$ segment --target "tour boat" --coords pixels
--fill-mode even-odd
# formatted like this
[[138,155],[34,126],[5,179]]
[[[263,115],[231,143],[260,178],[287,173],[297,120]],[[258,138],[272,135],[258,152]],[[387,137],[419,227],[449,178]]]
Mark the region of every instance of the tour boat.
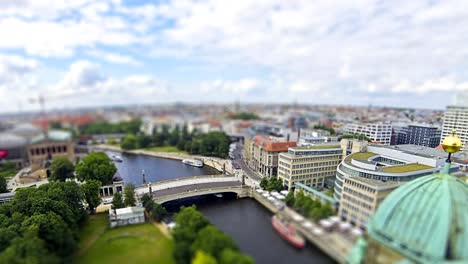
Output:
[[122,162],[123,161],[121,157],[117,155],[112,155],[112,160],[118,162]]
[[182,163],[196,167],[203,167],[203,162],[199,160],[193,160],[185,159],[181,161],[184,162]]
[[216,194],[214,195],[218,198],[222,198],[223,196],[223,194]]
[[272,218],[272,224],[275,230],[287,241],[294,246],[298,248],[304,248],[305,245],[305,241],[303,237],[298,234],[293,226],[282,219],[279,216],[275,215]]

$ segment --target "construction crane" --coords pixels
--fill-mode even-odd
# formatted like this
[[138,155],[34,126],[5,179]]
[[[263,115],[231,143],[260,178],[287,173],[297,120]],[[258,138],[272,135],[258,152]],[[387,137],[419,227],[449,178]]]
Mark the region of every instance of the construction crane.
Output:
[[47,139],[48,133],[48,120],[46,111],[45,106],[45,97],[41,94],[39,94],[37,98],[30,98],[29,101],[31,104],[37,103],[40,105],[41,119],[41,124],[40,124],[43,130],[45,136]]

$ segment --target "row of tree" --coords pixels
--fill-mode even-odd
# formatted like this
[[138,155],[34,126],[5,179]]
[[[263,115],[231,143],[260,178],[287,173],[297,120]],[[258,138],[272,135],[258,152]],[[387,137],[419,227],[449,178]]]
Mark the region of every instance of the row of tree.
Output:
[[346,134],[341,136],[341,139],[356,139],[370,142],[373,140],[368,137],[364,135],[360,134]]
[[282,180],[277,177],[274,176],[269,178],[267,177],[263,177],[260,183],[260,187],[265,190],[270,191],[268,192],[274,191],[278,191],[278,192],[284,189],[283,182]]
[[211,132],[203,134],[196,132],[195,130],[189,133],[186,126],[184,126],[180,129],[177,125],[171,132],[167,126],[164,126],[160,132],[155,131],[152,136],[141,134],[136,135],[130,134],[125,137],[121,142],[121,148],[127,150],[142,148],[169,146],[177,147],[179,150],[186,151],[193,155],[214,156],[223,158],[227,157],[229,150],[230,138],[223,132]]
[[180,211],[176,216],[176,226],[173,231],[173,235],[175,242],[174,258],[178,264],[229,264],[252,264],[254,263],[252,258],[239,252],[239,248],[232,238],[211,224],[205,216],[198,211],[195,206],[190,207],[182,207]]
[[86,219],[87,215],[83,205],[87,190],[86,186],[80,186],[75,182],[52,182],[42,185],[37,188],[24,188],[17,191],[12,201],[0,206],[0,263],[67,263],[77,244],[79,225]]
[[234,113],[229,115],[228,117],[231,119],[242,120],[257,120],[261,118],[255,113],[253,112],[237,112],[239,113]]
[[334,214],[334,210],[328,202],[324,204],[308,195],[306,195],[301,191],[295,192],[289,192],[285,199],[286,204],[291,207],[292,207],[297,211],[303,215],[316,221],[326,218]]
[[126,183],[123,193],[124,193],[123,197],[120,192],[118,192],[113,195],[112,206],[113,209],[117,209],[126,207],[135,206],[136,202],[135,195],[134,187],[133,184],[129,183],[127,185]]
[[159,222],[167,215],[167,211],[166,210],[163,206],[159,204],[154,202],[150,194],[144,194],[141,199],[143,206],[148,213],[149,214],[150,214],[153,220]]
[[130,134],[137,134],[140,130],[141,125],[142,123],[140,119],[132,119],[134,120],[117,123],[116,124],[105,122],[94,122],[80,127],[79,130],[80,135],[86,135],[107,134],[123,133]]

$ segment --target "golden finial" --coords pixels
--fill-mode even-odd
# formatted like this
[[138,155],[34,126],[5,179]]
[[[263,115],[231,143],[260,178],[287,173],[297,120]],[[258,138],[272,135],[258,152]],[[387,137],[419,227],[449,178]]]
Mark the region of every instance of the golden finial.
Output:
[[456,130],[452,130],[452,135],[449,136],[444,139],[442,143],[442,148],[443,146],[444,151],[450,154],[458,152],[461,149],[462,145],[461,141],[456,135]]

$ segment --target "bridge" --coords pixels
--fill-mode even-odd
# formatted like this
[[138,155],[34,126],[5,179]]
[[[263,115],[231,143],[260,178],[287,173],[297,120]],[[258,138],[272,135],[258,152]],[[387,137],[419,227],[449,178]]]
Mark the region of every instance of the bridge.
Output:
[[151,193],[154,201],[160,204],[179,199],[209,194],[214,194],[228,192],[236,193],[240,197],[244,197],[249,196],[251,192],[251,188],[244,185],[242,183],[237,177],[218,175],[206,175],[204,176],[198,176],[179,178],[171,180],[167,180],[141,186],[135,189],[136,194],[140,196],[146,193]]

